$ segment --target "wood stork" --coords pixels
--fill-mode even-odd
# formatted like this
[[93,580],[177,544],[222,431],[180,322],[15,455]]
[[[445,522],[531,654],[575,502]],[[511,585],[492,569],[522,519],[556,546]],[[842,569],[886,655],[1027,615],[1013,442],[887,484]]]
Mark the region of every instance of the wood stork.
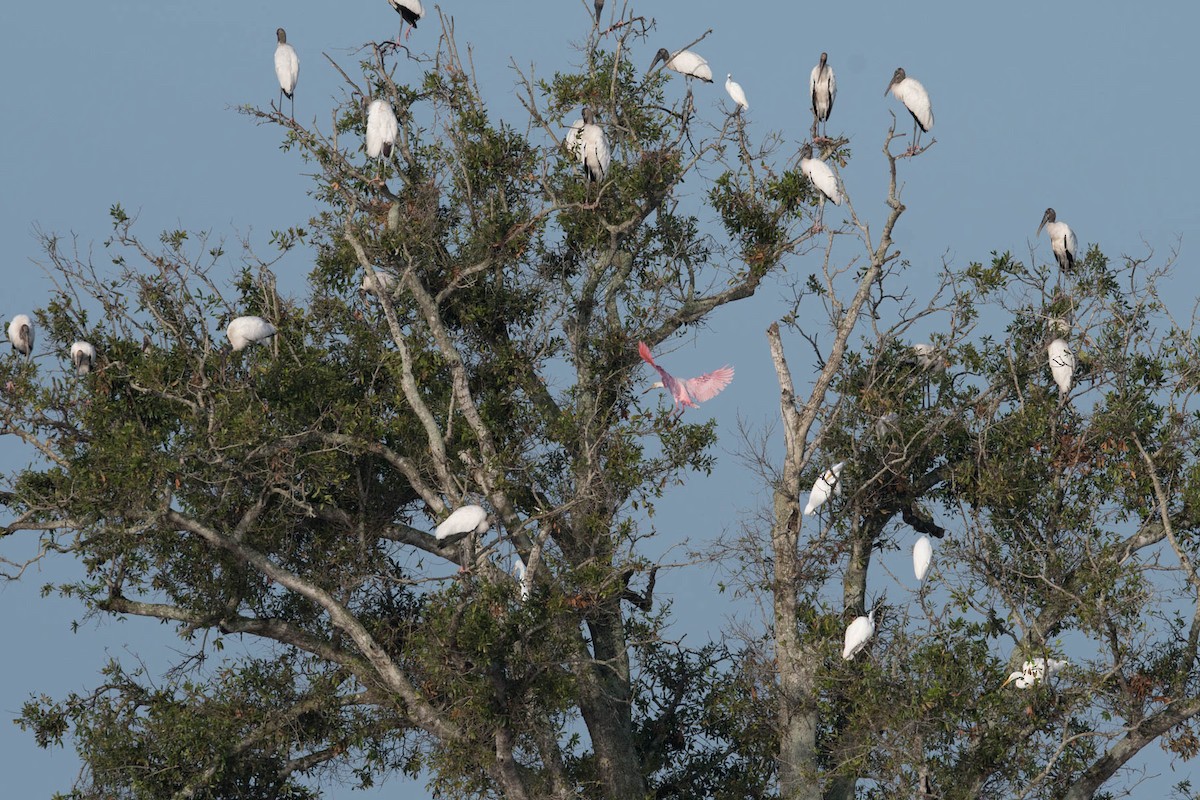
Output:
[[918,582],[923,582],[932,561],[932,546],[931,541],[928,536],[922,535],[913,546],[913,563],[915,576]]
[[668,68],[690,78],[694,77],[708,83],[713,83],[712,72],[706,60],[694,52],[687,50],[683,50],[673,55],[665,48],[659,48],[650,67],[651,71],[660,61]]
[[1065,397],[1070,392],[1075,366],[1075,357],[1067,341],[1061,338],[1056,338],[1048,345],[1048,359],[1053,378],[1058,387],[1061,396]]
[[828,54],[822,51],[818,65],[813,68],[810,77],[810,93],[814,117],[813,136],[817,140],[818,125],[822,126],[819,141],[827,140],[825,126],[832,110],[837,91],[834,71],[827,63]]
[[1021,670],[1012,672],[1004,682],[1001,687],[1007,686],[1009,682],[1014,682],[1016,687],[1022,689],[1030,688],[1037,683],[1044,681],[1046,677],[1051,676],[1066,667],[1069,662],[1065,660],[1051,659],[1037,657],[1024,663]]
[[35,329],[29,316],[24,314],[16,314],[8,325],[7,335],[13,349],[30,359],[31,357],[35,336]]
[[281,91],[279,103],[281,113],[282,107],[282,100],[285,95],[291,102],[291,116],[294,120],[294,91],[298,76],[298,57],[292,45],[288,44],[285,30],[281,26],[277,31],[277,45],[274,58],[275,72],[280,85]]
[[1050,237],[1052,250],[1060,269],[1064,272],[1069,272],[1073,270],[1076,260],[1077,240],[1075,234],[1065,222],[1057,221],[1056,213],[1053,208],[1047,208],[1035,235],[1039,235],[1044,227]]
[[436,527],[435,534],[437,540],[451,542],[470,534],[483,535],[490,527],[490,521],[484,508],[475,504],[469,504],[461,507],[452,512],[447,518]]
[[392,150],[398,134],[398,124],[396,116],[390,103],[383,99],[376,99],[370,102],[367,112],[366,137],[366,150],[369,158],[390,158]]
[[914,121],[913,143],[906,154],[911,155],[919,150],[919,132],[928,132],[934,126],[934,117],[929,96],[924,86],[917,80],[907,76],[903,68],[897,68],[890,83],[885,91],[885,96],[889,91],[901,101],[912,116]]
[[359,290],[361,296],[365,299],[365,295],[372,294],[378,297],[384,294],[391,295],[396,289],[398,282],[395,276],[377,270],[373,275],[364,275]]
[[812,515],[834,494],[840,497],[842,493],[842,486],[840,477],[846,462],[837,462],[816,479],[810,492],[808,501],[803,512],[804,515]]
[[731,73],[727,73],[727,78],[725,86],[727,92],[738,108],[738,113],[744,110],[748,110],[749,106],[744,91],[740,85],[732,80]]
[[824,201],[828,200],[836,205],[840,205],[842,198],[838,186],[837,179],[830,167],[824,162],[813,157],[812,145],[806,143],[800,151],[800,167],[802,172],[819,192],[819,215],[817,223],[813,227],[813,231],[818,232],[824,229],[823,222]]
[[852,660],[866,645],[874,636],[876,629],[874,617],[876,609],[872,608],[868,615],[856,617],[847,628],[844,635],[844,647],[841,655],[844,660]]
[[227,335],[233,351],[241,351],[250,345],[263,342],[275,336],[277,332],[275,326],[258,316],[240,316],[231,321],[227,328]]
[[96,354],[95,346],[85,341],[76,341],[71,345],[70,352],[71,359],[78,375],[83,375],[89,373],[95,364]]
[[[424,15],[424,10],[421,0],[388,0],[389,5],[401,16],[401,33],[406,22],[410,27],[410,31],[417,28],[417,23]],[[398,45],[400,37],[398,32],[397,39]]]
[[583,107],[583,124],[576,136],[577,155],[589,180],[595,182],[603,180],[610,165],[611,157],[607,138],[602,128],[595,123],[595,112],[589,107]]

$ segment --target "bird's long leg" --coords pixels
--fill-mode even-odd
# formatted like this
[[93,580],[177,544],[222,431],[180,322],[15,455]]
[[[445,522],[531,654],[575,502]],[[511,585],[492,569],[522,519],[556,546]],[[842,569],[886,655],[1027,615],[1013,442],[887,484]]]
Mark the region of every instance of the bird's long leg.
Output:
[[823,216],[826,200],[823,194],[819,198],[818,213],[818,218],[812,227],[811,232],[814,233],[819,233],[824,230],[823,220]]
[[290,98],[291,104],[290,108],[291,108],[290,118],[294,123],[294,91]]

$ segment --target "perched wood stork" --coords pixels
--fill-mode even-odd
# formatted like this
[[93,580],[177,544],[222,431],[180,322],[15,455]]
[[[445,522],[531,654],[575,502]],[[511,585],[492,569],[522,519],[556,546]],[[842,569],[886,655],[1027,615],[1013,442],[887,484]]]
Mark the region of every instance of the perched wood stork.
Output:
[[1053,378],[1058,387],[1061,396],[1065,397],[1069,393],[1072,383],[1075,366],[1075,357],[1067,341],[1061,338],[1056,338],[1048,345],[1048,359]]
[[685,407],[697,408],[699,403],[709,400],[727,387],[734,377],[734,369],[729,365],[693,378],[685,379],[677,379],[655,362],[647,345],[639,340],[638,347],[640,357],[660,374],[661,380],[652,384],[644,393],[657,389],[664,389],[670,393],[674,402],[674,411],[681,415]]
[[227,328],[227,335],[233,351],[241,351],[250,345],[263,342],[277,335],[277,328],[260,316],[240,316],[231,321]]
[[13,349],[28,358],[31,357],[35,336],[35,329],[29,316],[24,314],[16,314],[8,325],[7,335]]
[[865,616],[857,616],[846,629],[844,637],[844,645],[842,656],[844,660],[852,660],[866,645],[874,636],[876,629],[874,618],[875,612],[874,608]]
[[840,477],[846,462],[837,462],[816,479],[810,492],[808,501],[803,512],[804,515],[812,515],[834,494],[840,497],[842,493],[842,486]]
[[1060,269],[1065,272],[1073,271],[1076,259],[1077,241],[1075,234],[1066,223],[1057,221],[1056,213],[1053,208],[1047,208],[1035,235],[1039,235],[1044,227],[1050,237],[1052,250]]
[[825,126],[832,110],[837,91],[834,71],[827,63],[828,54],[822,51],[818,65],[813,68],[810,77],[810,93],[814,117],[813,138],[817,138],[818,125],[822,126],[820,140],[826,140]]
[[398,284],[395,276],[377,270],[373,275],[364,275],[359,291],[364,300],[366,295],[372,294],[378,297],[384,294],[391,295],[395,290]]
[[673,55],[665,48],[659,48],[650,67],[651,71],[660,61],[668,68],[690,78],[694,77],[708,83],[713,83],[712,72],[706,60],[694,52],[687,50],[683,50]]
[[824,201],[828,200],[836,205],[840,205],[842,198],[838,186],[838,181],[831,168],[824,162],[813,157],[812,145],[806,143],[800,151],[800,169],[818,191],[820,196],[818,221],[813,227],[814,233],[824,229],[823,222]]
[[298,57],[292,45],[288,44],[285,30],[281,26],[277,31],[277,45],[274,58],[275,71],[281,90],[279,104],[281,113],[282,107],[282,100],[285,95],[291,101],[291,116],[294,120],[294,91],[298,76]]
[[469,504],[458,508],[436,527],[435,534],[437,540],[451,542],[470,534],[483,535],[490,527],[490,522],[486,510],[479,505]]
[[885,96],[889,91],[901,101],[912,116],[914,121],[913,144],[906,153],[910,155],[919,151],[919,132],[928,132],[934,126],[934,117],[929,96],[924,86],[917,80],[907,76],[903,68],[897,68],[890,83],[885,91]]
[[918,582],[923,582],[926,575],[931,564],[933,554],[931,541],[928,536],[922,535],[913,546],[913,563],[915,576]]
[[95,347],[90,343],[83,341],[76,341],[71,345],[70,352],[71,359],[78,375],[83,375],[89,373],[92,369],[95,363],[96,353]]
[[727,92],[736,105],[739,113],[744,110],[748,110],[749,106],[744,91],[740,85],[732,80],[731,73],[727,73],[727,78],[725,86]]
[[1022,689],[1030,688],[1037,683],[1044,681],[1046,677],[1053,675],[1068,665],[1068,660],[1048,659],[1037,657],[1024,663],[1021,670],[1012,672],[1004,682],[1001,687],[1007,686],[1009,682],[1014,682],[1016,687]]
[[[388,0],[389,5],[401,16],[401,33],[406,22],[410,27],[410,31],[417,28],[417,23],[425,14],[421,0]],[[397,39],[397,45],[399,42],[400,36],[398,32]]]
[[369,104],[367,112],[366,139],[366,150],[369,158],[390,158],[392,150],[398,134],[398,122],[392,107],[388,101],[383,99],[375,99]]
[[932,393],[931,374],[944,372],[950,364],[949,360],[930,343],[916,343],[911,346],[912,356],[920,372],[925,405],[932,406]]
[[607,138],[602,128],[595,123],[595,112],[589,107],[583,107],[583,124],[576,135],[577,155],[589,180],[595,182],[603,180],[610,165],[611,157]]

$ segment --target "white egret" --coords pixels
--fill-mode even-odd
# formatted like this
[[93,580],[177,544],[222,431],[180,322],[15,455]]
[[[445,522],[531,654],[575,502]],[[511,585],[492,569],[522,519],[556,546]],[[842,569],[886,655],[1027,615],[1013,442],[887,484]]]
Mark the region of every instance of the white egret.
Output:
[[1025,689],[1043,681],[1046,677],[1051,676],[1068,665],[1068,661],[1038,657],[1024,663],[1021,670],[1012,672],[1000,687],[1002,688],[1012,681],[1017,688]]
[[392,150],[398,134],[398,122],[392,107],[388,101],[383,99],[376,99],[369,104],[367,112],[366,139],[366,150],[369,158],[390,158]]
[[929,96],[924,86],[917,80],[907,77],[903,68],[897,68],[885,94],[889,91],[903,103],[914,119],[914,135],[913,144],[906,153],[910,155],[919,151],[919,132],[927,132],[934,126],[934,118]]
[[1075,366],[1075,357],[1068,344],[1063,338],[1056,338],[1048,345],[1048,359],[1053,378],[1059,389],[1060,395],[1064,396],[1068,394],[1071,387]]
[[695,77],[710,84],[713,80],[712,72],[706,60],[694,52],[687,50],[683,50],[673,55],[665,48],[659,48],[649,69],[653,69],[656,64],[662,61],[666,67],[687,77]]
[[842,656],[844,660],[851,660],[860,652],[873,637],[876,630],[874,618],[875,609],[871,609],[868,615],[856,617],[847,628],[845,632]]
[[1035,235],[1040,235],[1044,226],[1050,238],[1052,250],[1060,269],[1065,272],[1069,272],[1073,269],[1076,260],[1077,242],[1075,234],[1066,223],[1057,221],[1055,209],[1047,208]]
[[611,157],[607,138],[602,128],[595,123],[595,112],[589,107],[583,107],[583,125],[577,136],[576,143],[578,148],[577,155],[589,180],[595,182],[603,180],[610,165]]
[[814,117],[813,136],[817,137],[818,123],[821,127],[821,140],[826,140],[825,126],[832,110],[837,91],[834,70],[827,64],[827,53],[822,51],[818,65],[814,67],[810,75],[810,93]]
[[275,326],[258,316],[240,316],[230,322],[227,328],[227,335],[233,351],[240,351],[252,344],[260,343],[269,339],[277,334]]
[[521,602],[524,603],[528,598],[531,592],[531,580],[532,576],[528,571],[525,564],[519,555],[515,555],[512,567],[512,575],[517,579],[519,586],[519,594]]
[[725,87],[727,92],[738,108],[739,112],[743,110],[748,110],[749,106],[744,91],[740,85],[732,80],[731,73],[728,73]]
[[31,357],[35,336],[35,329],[29,316],[24,314],[16,314],[8,325],[7,336],[12,345],[12,348],[28,358]]
[[918,582],[923,582],[932,561],[932,545],[928,536],[922,535],[913,546],[913,562],[915,575]]
[[281,26],[277,31],[277,45],[274,58],[275,71],[281,88],[281,94],[279,104],[281,113],[283,95],[291,101],[291,116],[294,120],[294,91],[298,76],[298,57],[292,45],[288,44],[285,31]]
[[838,187],[838,181],[832,170],[825,162],[813,157],[812,145],[806,143],[800,151],[800,167],[802,172],[820,193],[818,222],[813,227],[814,232],[818,232],[824,229],[823,222],[823,212],[826,199],[836,205],[840,205],[842,197]]
[[[424,10],[421,0],[388,0],[389,5],[400,15],[402,20],[401,27],[402,32],[404,23],[409,24],[412,29],[416,29],[417,23],[424,15]],[[397,38],[397,45],[399,42],[399,32]]]
[[804,515],[811,515],[834,494],[840,497],[842,493],[842,486],[840,477],[846,462],[837,462],[816,479],[811,490],[808,501],[803,512]]
[[395,276],[377,270],[373,275],[364,275],[360,288],[360,293],[365,299],[365,295],[370,294],[378,296],[385,294],[391,295],[395,290],[398,284]]
[[471,533],[481,535],[489,529],[490,523],[486,510],[479,505],[469,504],[457,509],[446,519],[437,526],[435,533],[437,540],[442,541],[449,539],[456,539]]
[[76,341],[71,345],[70,352],[71,359],[78,375],[83,375],[89,373],[95,364],[96,356],[96,351],[93,345],[84,341]]

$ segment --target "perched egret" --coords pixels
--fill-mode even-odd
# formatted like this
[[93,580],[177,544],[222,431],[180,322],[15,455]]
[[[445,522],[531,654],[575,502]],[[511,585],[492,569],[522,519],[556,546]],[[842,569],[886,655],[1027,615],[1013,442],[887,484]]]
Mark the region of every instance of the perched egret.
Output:
[[83,341],[76,341],[71,345],[70,352],[71,359],[78,375],[83,375],[90,372],[95,363],[96,355],[95,347],[90,343]]
[[366,141],[366,150],[369,158],[390,158],[392,150],[398,134],[398,122],[392,107],[388,101],[383,99],[376,99],[369,104],[367,112]]
[[437,526],[435,533],[437,541],[455,540],[471,533],[481,535],[489,529],[490,523],[486,510],[479,505],[469,504],[457,509],[446,519]]
[[23,314],[18,314],[13,317],[8,326],[7,335],[13,349],[17,351],[28,358],[31,357],[35,336],[35,332],[30,316]]
[[810,92],[814,117],[813,136],[817,137],[818,123],[821,127],[821,140],[826,139],[825,125],[832,111],[837,90],[834,70],[827,64],[827,53],[822,51],[818,65],[813,68],[810,77]]
[[391,295],[395,290],[397,286],[397,279],[391,275],[377,270],[373,275],[364,275],[359,292],[364,298],[368,294],[373,294],[377,296],[384,294]]
[[1051,676],[1069,664],[1066,660],[1048,659],[1037,657],[1032,660],[1024,662],[1021,670],[1012,672],[1000,687],[1002,688],[1012,681],[1017,688],[1025,689],[1043,681],[1046,677]]
[[1044,226],[1050,238],[1052,250],[1060,269],[1065,272],[1070,272],[1074,267],[1076,259],[1077,241],[1075,234],[1066,223],[1057,221],[1055,209],[1047,208],[1035,235],[1040,235]]
[[519,594],[521,602],[524,603],[528,598],[531,592],[531,587],[530,583],[532,576],[529,574],[525,564],[519,555],[515,555],[512,567],[512,574],[518,582],[519,586]]
[[607,138],[602,128],[595,123],[595,112],[589,107],[583,107],[583,124],[576,136],[576,153],[589,180],[595,182],[603,180],[610,165],[611,157]]
[[[404,23],[410,24],[411,28],[409,32],[411,35],[411,29],[416,29],[417,23],[424,15],[424,10],[421,0],[388,0],[389,5],[402,17],[401,30],[402,32]],[[397,44],[399,44],[399,32],[397,38]]]
[[871,609],[868,615],[856,617],[847,628],[845,632],[842,656],[844,660],[851,660],[860,652],[873,637],[876,630],[874,618],[875,609]]
[[650,66],[650,70],[662,60],[666,67],[687,77],[695,77],[710,84],[713,80],[712,72],[706,60],[694,52],[687,50],[683,50],[673,55],[665,48],[660,48]]
[[918,582],[923,582],[932,561],[932,545],[928,536],[922,535],[913,546],[913,562],[915,575]]
[[281,113],[283,95],[291,101],[291,116],[294,120],[294,91],[298,76],[298,57],[292,45],[288,44],[285,31],[281,26],[277,31],[277,45],[274,58],[275,71],[281,88],[281,94],[279,104]]
[[697,408],[699,403],[710,399],[722,391],[730,383],[734,376],[734,369],[729,365],[693,378],[679,380],[655,363],[647,344],[639,341],[638,347],[641,358],[659,373],[661,380],[654,383],[643,393],[660,388],[667,390],[672,395],[675,413],[681,414],[686,406]]
[[240,316],[230,322],[227,328],[227,335],[233,351],[240,351],[252,344],[260,343],[269,339],[277,334],[276,327],[259,316]]
[[914,135],[913,144],[906,153],[910,155],[919,151],[919,132],[927,132],[934,126],[934,118],[928,93],[920,81],[907,77],[903,68],[897,68],[885,94],[889,91],[903,103],[914,119]]
[[842,486],[840,477],[846,462],[836,463],[816,479],[810,492],[808,501],[803,512],[804,515],[811,515],[828,500],[832,493],[840,497],[842,493]]
[[725,87],[727,92],[738,108],[739,113],[744,110],[748,110],[749,106],[744,91],[740,85],[732,80],[731,73],[728,73]]
[[1056,338],[1048,345],[1048,359],[1053,378],[1059,389],[1060,395],[1064,396],[1068,394],[1071,387],[1075,365],[1075,357],[1068,344],[1063,338]]
[[811,144],[805,144],[800,152],[800,167],[802,172],[820,193],[818,222],[813,227],[814,233],[823,230],[823,212],[826,199],[836,205],[840,205],[842,198],[838,186],[837,178],[830,167],[824,162],[819,159],[813,158],[813,152]]

